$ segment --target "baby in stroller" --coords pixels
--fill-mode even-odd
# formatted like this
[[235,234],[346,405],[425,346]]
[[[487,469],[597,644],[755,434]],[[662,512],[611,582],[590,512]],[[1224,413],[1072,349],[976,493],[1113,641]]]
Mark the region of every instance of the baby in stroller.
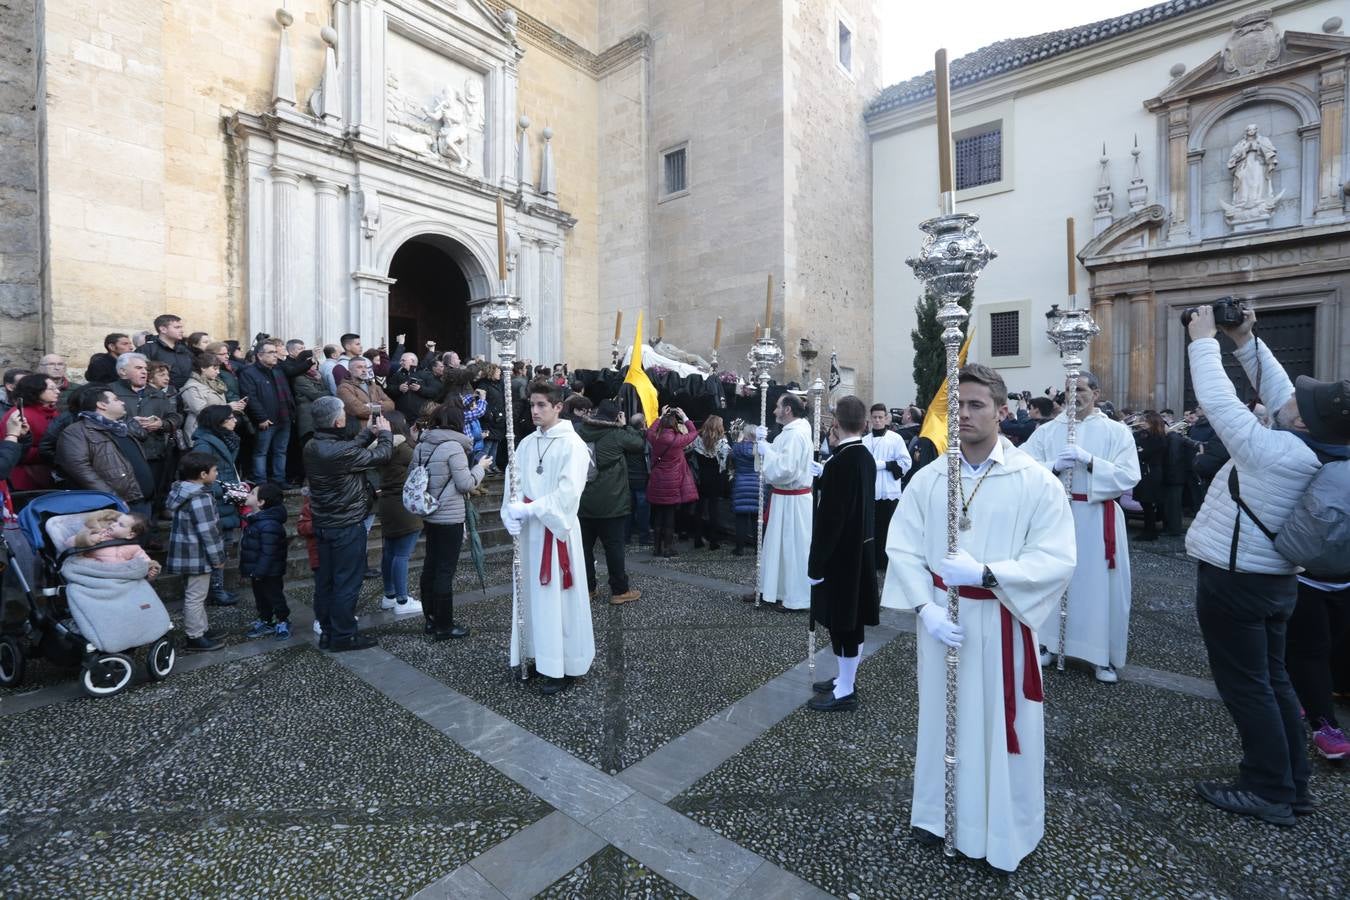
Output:
[[161,565],[150,557],[139,543],[148,532],[147,521],[141,516],[111,509],[97,511],[85,517],[83,529],[75,534],[70,545],[75,548],[89,548],[79,555],[83,558],[108,563],[118,563],[133,560],[145,560],[149,565],[148,577],[152,580],[161,572]]

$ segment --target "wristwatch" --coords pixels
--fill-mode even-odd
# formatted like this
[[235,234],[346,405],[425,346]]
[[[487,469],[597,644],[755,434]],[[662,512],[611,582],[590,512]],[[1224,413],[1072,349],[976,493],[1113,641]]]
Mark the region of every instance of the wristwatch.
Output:
[[986,564],[983,568],[981,584],[982,588],[991,589],[998,586],[998,581],[994,574]]

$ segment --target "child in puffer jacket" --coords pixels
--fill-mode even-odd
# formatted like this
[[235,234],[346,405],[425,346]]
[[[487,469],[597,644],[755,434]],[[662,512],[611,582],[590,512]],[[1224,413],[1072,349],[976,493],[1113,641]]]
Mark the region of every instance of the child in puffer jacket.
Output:
[[754,525],[759,496],[758,491],[759,477],[755,467],[755,453],[754,426],[743,425],[739,440],[732,445],[730,459],[734,472],[732,484],[732,505],[736,522],[734,556],[743,556],[743,548],[753,541]]
[[256,510],[245,517],[240,549],[240,574],[251,579],[258,616],[245,635],[250,639],[272,634],[280,641],[290,637],[289,610],[284,591],[284,579],[289,541],[285,526],[287,518],[283,491],[279,485],[268,482],[255,487],[249,497],[246,505]]

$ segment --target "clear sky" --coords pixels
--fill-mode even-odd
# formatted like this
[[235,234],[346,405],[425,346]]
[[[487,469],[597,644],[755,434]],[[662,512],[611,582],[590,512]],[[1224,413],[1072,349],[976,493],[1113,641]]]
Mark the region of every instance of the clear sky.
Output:
[[883,83],[889,85],[933,69],[933,52],[945,45],[953,59],[1002,39],[1027,36],[1088,23],[1148,7],[1148,0],[1033,0],[1029,3],[1010,0],[973,0],[920,3],[909,0],[879,0],[882,29],[881,41]]

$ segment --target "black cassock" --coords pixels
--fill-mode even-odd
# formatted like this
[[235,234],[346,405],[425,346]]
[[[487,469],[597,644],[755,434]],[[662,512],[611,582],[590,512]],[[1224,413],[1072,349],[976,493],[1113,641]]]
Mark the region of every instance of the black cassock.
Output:
[[834,631],[842,632],[879,624],[879,598],[875,560],[877,551],[874,536],[874,500],[876,472],[875,458],[859,440],[846,443],[830,457],[815,484],[816,496],[808,570],[811,579],[825,579],[811,589],[811,608],[814,621]]

